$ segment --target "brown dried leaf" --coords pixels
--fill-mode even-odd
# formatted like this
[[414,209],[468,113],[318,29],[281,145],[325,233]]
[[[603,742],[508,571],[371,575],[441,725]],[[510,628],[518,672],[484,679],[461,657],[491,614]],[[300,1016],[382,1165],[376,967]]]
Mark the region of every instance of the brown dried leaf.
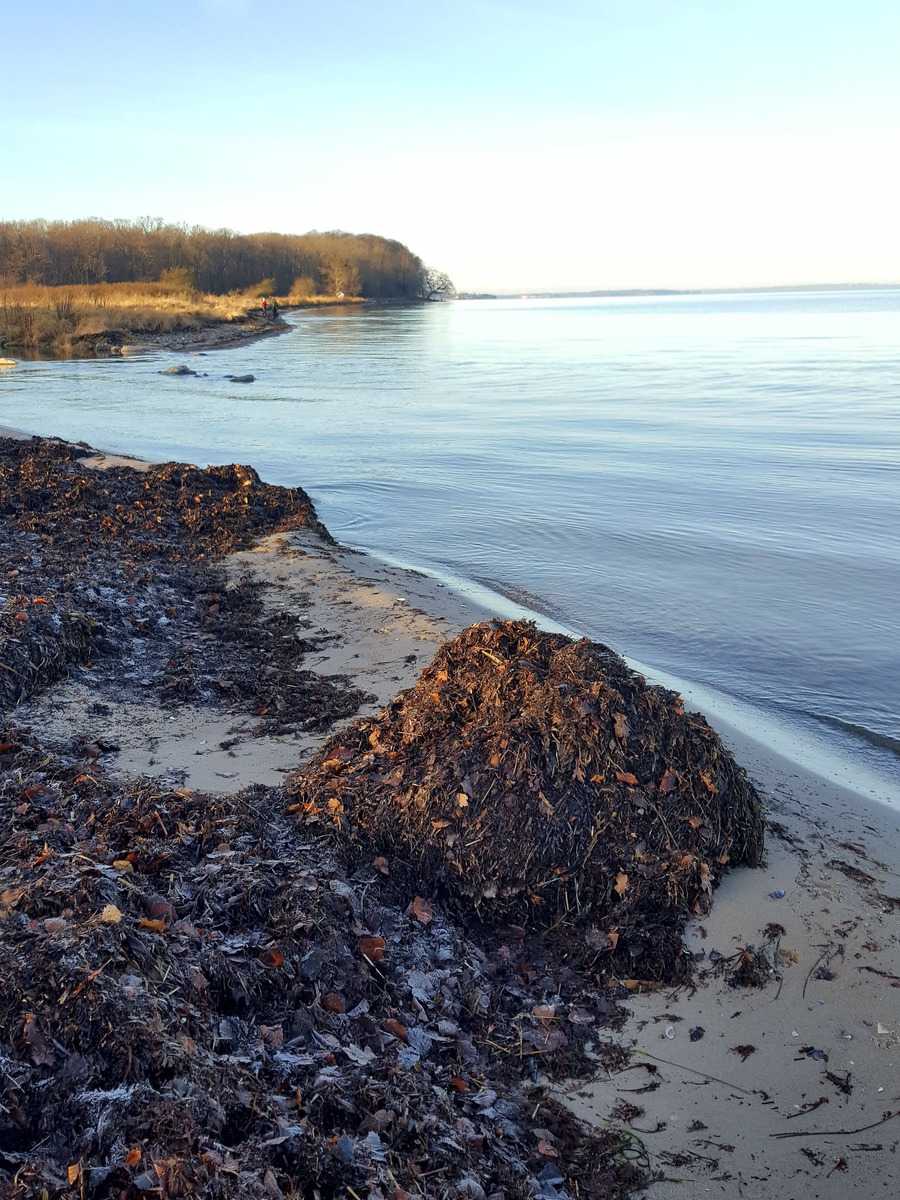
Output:
[[124,1160],[124,1164],[129,1167],[137,1166],[140,1162],[142,1157],[142,1150],[136,1146],[130,1149],[127,1153]]
[[342,995],[336,992],[329,992],[323,996],[322,1003],[322,1007],[327,1011],[334,1013],[341,1014],[346,1011],[346,1003]]
[[360,953],[371,962],[378,962],[383,961],[385,954],[385,939],[379,936],[364,936],[359,939],[358,946]]
[[285,962],[285,957],[282,951],[277,947],[273,946],[266,949],[260,956],[260,961],[266,966],[273,969],[281,968]]
[[614,887],[614,891],[621,897],[629,887],[629,877],[627,873],[623,872],[619,872],[616,877],[616,881]]
[[639,782],[636,776],[632,772],[616,771],[615,776],[618,781],[629,786],[638,786]]
[[67,1166],[67,1181],[70,1186],[74,1185],[79,1181],[81,1174],[81,1163],[72,1163]]
[[383,1023],[383,1027],[387,1033],[400,1040],[405,1042],[407,1038],[407,1027],[395,1018],[388,1018]]
[[433,919],[433,907],[430,901],[417,895],[412,901],[407,909],[407,913],[424,925],[430,924]]
[[166,923],[163,919],[142,917],[138,921],[138,925],[152,932],[160,934],[164,933],[167,927]]
[[630,729],[626,714],[619,712],[614,714],[613,720],[615,736],[621,740],[625,740],[629,736]]
[[675,773],[671,768],[667,768],[659,782],[658,789],[661,794],[668,794],[676,788],[678,783],[677,777]]
[[123,915],[120,909],[115,904],[107,904],[101,911],[99,918],[102,923],[107,924],[117,924],[121,922]]

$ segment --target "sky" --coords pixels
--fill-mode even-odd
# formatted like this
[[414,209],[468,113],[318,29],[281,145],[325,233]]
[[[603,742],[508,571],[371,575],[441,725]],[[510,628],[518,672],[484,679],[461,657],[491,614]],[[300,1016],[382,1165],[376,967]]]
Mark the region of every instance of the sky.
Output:
[[286,3],[242,0],[45,0],[4,6],[0,84],[0,218],[152,217],[244,232],[338,229],[395,236],[465,289],[517,291],[644,287],[718,287],[842,281],[900,281],[900,6],[897,0],[345,0]]

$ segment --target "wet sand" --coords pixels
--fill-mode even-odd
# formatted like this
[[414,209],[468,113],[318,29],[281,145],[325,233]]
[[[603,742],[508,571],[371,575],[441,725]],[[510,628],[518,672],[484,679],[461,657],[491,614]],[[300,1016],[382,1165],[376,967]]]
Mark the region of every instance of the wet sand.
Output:
[[[716,892],[711,913],[688,931],[689,946],[701,957],[696,987],[634,995],[628,1003],[633,1017],[617,1037],[634,1050],[631,1068],[619,1075],[561,1090],[573,1111],[592,1122],[630,1127],[661,1178],[648,1193],[659,1200],[682,1196],[823,1197],[896,1194],[900,1170],[900,811],[881,806],[804,770],[708,714],[766,797],[771,825],[765,869],[733,871]],[[309,668],[324,674],[345,674],[374,697],[373,709],[413,682],[440,642],[486,614],[486,610],[428,577],[322,541],[306,530],[268,538],[227,560],[232,579],[249,572],[269,582],[265,604],[300,609],[326,643],[306,660]],[[67,682],[17,710],[17,718],[42,734],[103,734],[123,746],[111,769],[162,776],[199,788],[233,792],[251,782],[275,783],[315,748],[321,738],[307,734],[256,738],[251,720],[184,706],[175,713],[152,705],[121,706],[98,727],[87,711],[90,688]],[[713,962],[764,942],[764,929],[775,924],[784,928],[769,944],[774,970],[760,989],[732,988]],[[124,462],[118,456],[98,456],[96,467]]]

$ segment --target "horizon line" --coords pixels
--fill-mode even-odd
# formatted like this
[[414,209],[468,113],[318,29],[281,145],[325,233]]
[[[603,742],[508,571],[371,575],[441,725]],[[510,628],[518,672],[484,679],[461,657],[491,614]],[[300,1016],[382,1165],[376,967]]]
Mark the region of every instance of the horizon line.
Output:
[[458,288],[458,294],[472,296],[495,296],[499,298],[539,298],[602,297],[750,293],[781,291],[877,290],[900,289],[900,280],[889,281],[858,281],[746,285],[675,287],[565,288],[541,288],[537,289],[517,288]]

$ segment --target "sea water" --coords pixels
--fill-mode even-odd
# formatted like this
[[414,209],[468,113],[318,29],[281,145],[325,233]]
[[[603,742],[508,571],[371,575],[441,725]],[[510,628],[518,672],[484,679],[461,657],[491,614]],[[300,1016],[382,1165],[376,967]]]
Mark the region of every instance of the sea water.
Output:
[[[0,377],[0,423],[159,459],[251,463],[270,481],[305,486],[336,538],[499,591],[658,670],[777,723],[840,756],[848,776],[874,771],[894,796],[900,791],[900,289],[554,300],[502,299],[402,307],[360,307],[296,312],[288,334],[205,355],[153,353],[126,360],[26,363]],[[201,376],[163,377],[159,370],[185,360]],[[254,373],[253,384],[230,383],[227,373]]]

